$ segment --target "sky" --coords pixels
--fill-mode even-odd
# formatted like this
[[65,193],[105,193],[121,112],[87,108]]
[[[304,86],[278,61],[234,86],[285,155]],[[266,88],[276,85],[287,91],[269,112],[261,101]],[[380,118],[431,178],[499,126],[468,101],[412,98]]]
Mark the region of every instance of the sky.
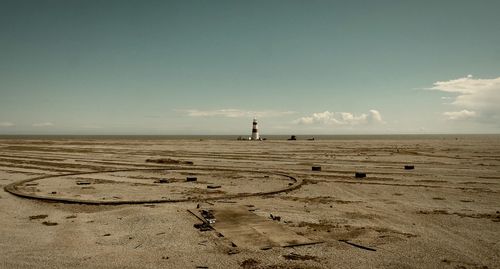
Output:
[[0,0],[0,134],[151,134],[155,135],[250,134],[253,118],[258,118],[260,134],[371,134],[500,133],[500,1],[425,0],[415,1],[256,0],[242,1],[125,1],[62,0],[10,1]]

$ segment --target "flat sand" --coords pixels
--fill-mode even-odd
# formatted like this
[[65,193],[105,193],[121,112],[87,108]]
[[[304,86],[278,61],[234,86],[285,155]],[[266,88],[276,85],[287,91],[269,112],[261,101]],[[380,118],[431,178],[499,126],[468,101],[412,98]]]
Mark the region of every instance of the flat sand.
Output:
[[[418,138],[296,141],[165,140],[157,139],[24,139],[0,138],[0,268],[366,268],[500,268],[500,136],[435,136]],[[194,210],[198,205],[203,208],[216,207],[247,207],[260,217],[281,216],[280,225],[301,236],[324,243],[286,248],[276,247],[264,250],[245,246],[232,246],[230,238],[220,237],[217,231],[201,231],[193,227],[199,220],[186,210]],[[19,190],[32,195],[96,201],[123,201],[153,198],[159,200],[186,198],[192,199],[184,202],[107,205],[72,204],[23,198],[4,191],[3,187],[13,183],[38,177],[46,177],[20,185]],[[259,193],[285,188],[293,183],[283,174],[302,180],[300,188],[286,192],[263,195]],[[179,163],[153,163],[146,159],[177,159]],[[366,172],[367,178],[354,178],[354,172]],[[197,182],[185,182],[186,176],[197,176]],[[140,169],[166,169],[164,174]],[[321,166],[321,171],[310,171],[313,165]],[[414,170],[405,170],[404,165],[414,165]],[[164,176],[169,183],[157,183]]]

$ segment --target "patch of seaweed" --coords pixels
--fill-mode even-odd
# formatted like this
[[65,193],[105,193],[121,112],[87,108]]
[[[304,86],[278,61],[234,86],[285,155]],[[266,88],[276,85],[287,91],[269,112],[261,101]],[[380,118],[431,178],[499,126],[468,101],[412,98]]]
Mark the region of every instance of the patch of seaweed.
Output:
[[309,255],[303,255],[295,253],[291,253],[289,254],[283,255],[284,258],[288,260],[299,260],[303,261],[310,260],[315,260],[319,259],[315,256]]
[[417,211],[417,214],[422,214],[426,215],[430,214],[445,215],[455,215],[464,218],[464,217],[478,219],[489,219],[495,222],[500,222],[500,214],[498,211],[495,213],[479,213],[469,214],[457,212],[449,212],[446,210],[434,210],[430,211],[421,210]]
[[240,267],[244,269],[249,269],[258,268],[259,263],[260,262],[254,259],[250,258],[249,258],[240,263]]
[[305,197],[285,196],[280,196],[279,198],[283,200],[296,201],[306,203],[313,203],[326,204],[330,203],[343,204],[357,203],[361,203],[361,201],[340,200],[333,197],[325,196],[309,197]]
[[48,215],[44,214],[40,215],[37,215],[29,216],[29,219],[32,220],[40,219],[44,219],[48,217]]
[[195,164],[191,161],[187,161],[177,160],[169,158],[161,158],[157,159],[146,159],[146,162],[150,163],[167,164],[181,164],[191,165]]

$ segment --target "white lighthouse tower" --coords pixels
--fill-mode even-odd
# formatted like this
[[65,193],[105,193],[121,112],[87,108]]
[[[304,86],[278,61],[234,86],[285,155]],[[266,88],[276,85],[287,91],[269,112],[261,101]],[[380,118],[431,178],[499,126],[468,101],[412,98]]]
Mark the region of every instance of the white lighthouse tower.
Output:
[[257,120],[255,118],[253,121],[253,126],[252,131],[251,140],[260,140],[258,130]]

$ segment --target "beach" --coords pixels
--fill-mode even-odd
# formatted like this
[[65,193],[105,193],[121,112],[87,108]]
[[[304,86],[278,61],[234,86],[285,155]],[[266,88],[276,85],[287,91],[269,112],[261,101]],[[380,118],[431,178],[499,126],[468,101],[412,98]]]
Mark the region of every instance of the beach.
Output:
[[[262,141],[239,141],[225,137],[221,139],[206,138],[118,137],[1,137],[0,143],[0,268],[499,268],[500,262],[500,135],[454,135],[416,136],[317,138],[311,142],[304,136],[293,142],[279,137]],[[246,209],[256,219],[312,243],[261,248],[250,242],[224,235],[224,227],[217,228],[218,220],[211,231],[201,231],[193,226],[201,221],[189,212],[200,208],[219,210]],[[14,195],[3,188],[9,186],[18,193]],[[187,182],[186,177],[196,177],[196,182]],[[262,236],[273,239],[273,235],[260,232]],[[312,171],[313,166],[320,166],[320,171]],[[367,175],[357,178],[355,172]],[[270,215],[280,217],[273,220]]]

